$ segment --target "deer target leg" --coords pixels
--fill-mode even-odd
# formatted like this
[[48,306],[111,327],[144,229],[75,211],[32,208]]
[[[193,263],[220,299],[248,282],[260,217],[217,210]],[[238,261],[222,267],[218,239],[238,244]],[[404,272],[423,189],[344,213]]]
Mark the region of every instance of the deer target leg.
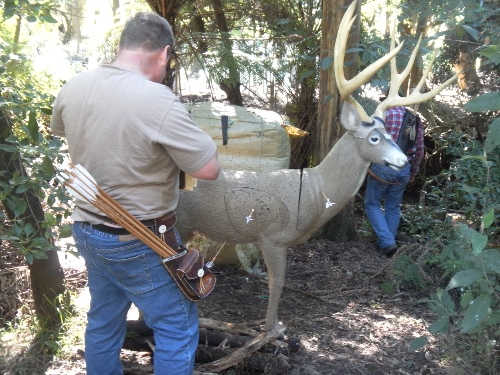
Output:
[[287,247],[269,243],[268,244],[260,242],[261,249],[267,269],[269,290],[269,298],[266,316],[266,331],[268,332],[279,329],[281,326],[278,320],[278,306],[285,280],[286,267]]

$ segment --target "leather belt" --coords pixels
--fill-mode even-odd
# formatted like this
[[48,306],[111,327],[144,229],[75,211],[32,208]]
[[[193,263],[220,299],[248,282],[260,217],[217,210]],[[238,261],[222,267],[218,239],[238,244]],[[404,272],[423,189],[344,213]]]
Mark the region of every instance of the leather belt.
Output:
[[368,174],[375,179],[383,183],[391,185],[400,185],[400,183],[398,182],[390,182],[383,179],[377,175],[369,169],[368,170]]
[[[140,221],[142,224],[152,231],[156,232],[156,228],[157,223],[161,220],[163,224],[167,225],[168,228],[172,227],[175,223],[176,219],[175,211],[170,211],[172,212],[168,212],[161,217],[156,219],[151,219]],[[125,228],[121,227],[117,227],[111,226],[104,224],[91,224],[93,228],[99,231],[110,234],[119,235],[124,235],[131,234]],[[117,225],[110,218],[92,212],[82,208],[78,207],[79,209],[93,217],[97,218],[106,223]]]
[[125,228],[121,227],[113,227],[103,224],[91,224],[93,229],[95,229],[101,232],[102,232],[115,235],[125,235],[130,234]]

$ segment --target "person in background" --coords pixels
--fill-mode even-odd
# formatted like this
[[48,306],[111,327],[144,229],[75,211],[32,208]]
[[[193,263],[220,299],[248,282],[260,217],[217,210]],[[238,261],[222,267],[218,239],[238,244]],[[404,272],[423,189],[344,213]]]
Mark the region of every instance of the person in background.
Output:
[[[155,13],[141,12],[129,19],[122,30],[117,55],[114,62],[77,75],[64,85],[54,103],[51,127],[54,134],[66,138],[72,163],[82,165],[108,194],[148,227],[156,218],[169,218],[176,250],[179,242],[174,225],[179,193],[179,175],[182,171],[196,178],[214,180],[220,173],[216,144],[192,119],[173,92],[161,83],[165,79],[166,68],[174,46],[174,38],[170,24]],[[88,274],[88,286],[91,298],[85,335],[85,350],[86,370],[88,375],[106,375],[123,374],[120,358],[120,352],[125,338],[127,313],[132,303],[139,309],[147,325],[153,330],[155,343],[154,370],[156,375],[192,375],[198,339],[198,316],[195,304],[185,297],[162,265],[160,256],[124,229],[108,221],[93,205],[76,199],[77,206],[73,214],[73,234],[77,248],[84,259]]]
[[[413,145],[403,150],[408,157],[408,165],[397,171],[387,166],[374,164],[369,169],[364,201],[365,213],[374,230],[377,240],[377,245],[381,254],[391,257],[397,250],[396,238],[400,221],[401,203],[407,184],[413,181],[418,173],[420,164],[424,156],[424,129],[417,115],[416,137]],[[390,108],[386,111],[385,128],[395,142],[398,143],[398,138],[406,111],[405,107],[398,106]]]

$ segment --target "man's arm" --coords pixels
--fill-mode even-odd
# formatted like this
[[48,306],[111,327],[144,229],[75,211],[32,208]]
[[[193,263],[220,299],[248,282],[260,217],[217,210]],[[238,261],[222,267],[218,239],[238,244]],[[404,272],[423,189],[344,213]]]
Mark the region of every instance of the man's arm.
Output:
[[193,177],[206,180],[215,180],[219,176],[221,168],[218,160],[218,156],[217,151],[212,158],[201,168],[197,171],[188,174]]

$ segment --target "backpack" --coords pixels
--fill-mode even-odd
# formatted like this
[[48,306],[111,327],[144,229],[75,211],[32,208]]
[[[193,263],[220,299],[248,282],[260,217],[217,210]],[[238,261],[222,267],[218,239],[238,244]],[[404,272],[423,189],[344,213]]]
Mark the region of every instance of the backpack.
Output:
[[397,144],[404,153],[407,154],[409,150],[415,146],[417,134],[417,127],[421,125],[421,122],[419,116],[415,114],[407,108],[405,108],[405,112],[399,134],[398,135]]

